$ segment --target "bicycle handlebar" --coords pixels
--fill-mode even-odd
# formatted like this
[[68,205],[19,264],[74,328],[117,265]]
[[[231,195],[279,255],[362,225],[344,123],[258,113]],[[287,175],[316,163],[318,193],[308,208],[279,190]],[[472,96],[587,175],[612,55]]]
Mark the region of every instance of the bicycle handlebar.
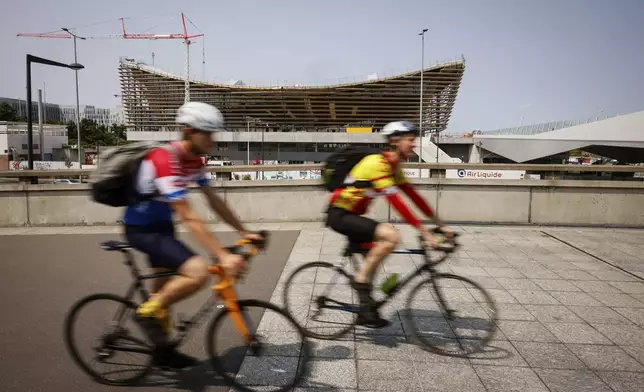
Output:
[[[442,245],[442,242],[438,244],[437,248],[434,249],[440,251],[447,253],[451,253],[455,251],[460,245],[455,239],[461,235],[457,232],[453,232],[453,238],[446,241],[452,245],[446,246]],[[443,231],[440,227],[436,227],[431,231],[435,234],[440,234],[446,237]],[[419,236],[419,239],[422,245],[423,241],[422,236]],[[427,247],[424,244],[423,247]]]
[[[224,247],[227,251],[233,254],[241,255],[247,263],[254,255],[255,257],[258,253],[266,248],[268,244],[269,232],[265,230],[261,230],[257,232],[263,239],[261,240],[256,240],[243,238],[237,241],[235,245]],[[243,280],[246,271],[240,271],[235,278],[237,281]],[[246,251],[243,250],[243,247],[247,245],[251,245],[250,249]]]

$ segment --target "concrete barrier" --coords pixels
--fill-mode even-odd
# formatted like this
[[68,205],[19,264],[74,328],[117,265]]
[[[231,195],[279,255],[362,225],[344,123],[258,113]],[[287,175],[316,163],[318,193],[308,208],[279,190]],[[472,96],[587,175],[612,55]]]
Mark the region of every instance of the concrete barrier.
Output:
[[[430,178],[411,180],[420,192],[438,211],[441,217],[448,222],[565,225],[596,225],[644,227],[644,183],[629,181],[487,180],[455,180]],[[118,224],[124,209],[106,207],[93,202],[89,196],[87,185],[22,184],[0,185],[0,226],[50,225],[103,225]],[[316,180],[273,180],[269,181],[213,181],[212,185],[232,207],[243,222],[321,221],[328,195]],[[400,221],[399,214],[382,199],[375,201],[368,215],[382,221]],[[194,187],[190,193],[190,198],[200,215],[209,222],[219,222],[218,218],[211,212],[204,197]],[[423,214],[411,203],[412,209],[419,217]]]

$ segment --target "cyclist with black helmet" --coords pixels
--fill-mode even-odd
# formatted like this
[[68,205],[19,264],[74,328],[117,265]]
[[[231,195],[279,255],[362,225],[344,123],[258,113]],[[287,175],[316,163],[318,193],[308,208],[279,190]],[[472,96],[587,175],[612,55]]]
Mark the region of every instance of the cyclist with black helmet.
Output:
[[[384,196],[388,201],[408,223],[419,230],[425,242],[431,247],[436,247],[435,237],[407,207],[400,196],[400,191],[404,192],[428,218],[432,219],[443,231],[450,238],[453,232],[446,227],[429,205],[407,180],[398,163],[412,156],[419,130],[413,123],[406,121],[397,121],[386,124],[381,131],[390,146],[386,151],[365,156],[351,169],[345,181],[347,185],[334,191],[330,198],[327,220],[327,225],[333,230],[346,236],[350,241],[360,243],[373,242],[373,246],[365,256],[363,268],[355,274],[352,285],[358,293],[361,307],[357,324],[379,328],[389,325],[389,321],[382,319],[373,305],[374,301],[371,295],[373,288],[372,282],[378,266],[382,261],[396,246],[400,239],[397,229],[389,223],[381,223],[364,216],[371,201],[378,196]],[[357,187],[356,183],[370,185]]]

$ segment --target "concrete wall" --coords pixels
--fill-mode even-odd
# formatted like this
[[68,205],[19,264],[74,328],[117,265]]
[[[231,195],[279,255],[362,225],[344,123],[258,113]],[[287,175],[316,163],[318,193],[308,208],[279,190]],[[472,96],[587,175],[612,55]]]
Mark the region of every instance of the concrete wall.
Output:
[[[413,180],[421,194],[436,208],[443,219],[449,222],[628,226],[644,227],[644,183],[624,181],[472,180],[451,180],[430,178]],[[87,185],[63,185],[43,184],[35,185],[22,183],[0,186],[0,226],[49,225],[101,225],[118,223],[123,209],[106,207],[95,203],[90,199]],[[240,181],[212,182],[214,186],[244,222],[321,221],[324,217],[323,213],[328,195],[315,180],[274,180],[270,181]],[[400,221],[399,214],[380,198],[375,201],[368,215],[380,221]],[[210,210],[204,197],[194,188],[190,196],[199,214],[211,223],[219,221]],[[415,214],[422,215],[415,206],[410,205]]]

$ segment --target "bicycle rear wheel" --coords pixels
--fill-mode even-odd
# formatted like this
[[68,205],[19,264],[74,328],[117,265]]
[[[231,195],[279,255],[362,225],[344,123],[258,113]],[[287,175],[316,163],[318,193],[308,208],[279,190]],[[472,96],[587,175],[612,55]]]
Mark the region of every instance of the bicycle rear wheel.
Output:
[[[425,348],[438,354],[457,357],[464,357],[482,350],[493,337],[497,327],[497,310],[494,300],[486,290],[477,283],[467,278],[451,274],[437,274],[433,278],[422,281],[411,290],[407,303],[407,317],[410,322],[410,331],[412,336]],[[411,304],[415,299],[419,301],[420,305]]]
[[[152,355],[152,346],[148,340],[142,326],[134,319],[136,305],[127,299],[113,294],[94,294],[77,301],[72,307],[65,320],[64,329],[64,338],[67,349],[75,363],[85,372],[98,382],[107,385],[131,385],[144,378],[151,369]],[[100,364],[109,364],[117,354],[124,359],[138,358],[139,366],[130,366],[130,372],[114,370],[115,375],[124,373],[123,378],[114,379],[108,378],[108,373],[101,373],[95,368]],[[94,355],[90,358],[83,358],[78,342],[82,339],[82,335],[89,335],[87,345],[94,344],[91,351]],[[141,337],[137,337],[125,324],[130,319],[139,329]],[[93,316],[88,325],[82,326],[78,325],[81,319],[81,310],[83,315]],[[99,336],[88,332],[89,328],[98,326],[102,330]],[[107,305],[116,306],[116,313],[109,312]]]
[[208,330],[206,340],[207,348],[213,367],[229,384],[242,391],[271,391],[280,392],[290,390],[296,386],[306,370],[306,365],[310,356],[310,347],[302,330],[290,313],[274,304],[258,300],[238,300],[238,306],[248,328],[255,338],[253,343],[247,344],[236,328],[232,312],[225,308],[213,318]]
[[330,263],[318,261],[304,264],[293,271],[286,281],[283,290],[283,302],[288,311],[296,315],[306,335],[313,338],[328,340],[338,338],[349,332],[356,322],[359,310],[357,296],[350,284],[349,275],[341,268]]

